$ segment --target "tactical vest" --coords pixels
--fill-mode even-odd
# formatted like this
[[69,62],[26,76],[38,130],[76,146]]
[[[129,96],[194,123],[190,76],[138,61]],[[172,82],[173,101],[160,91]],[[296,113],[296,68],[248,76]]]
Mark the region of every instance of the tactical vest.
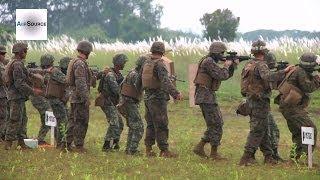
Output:
[[11,61],[6,65],[5,70],[5,74],[4,72],[5,77],[4,78],[4,83],[7,87],[11,85],[12,83],[13,85],[13,72],[12,67],[13,63],[17,61],[16,59]]
[[158,62],[163,61],[162,59],[151,59],[146,61],[143,66],[142,77],[142,86],[145,90],[145,88],[150,89],[157,89],[161,88],[161,83],[159,79],[159,78],[154,75],[154,69]]
[[132,85],[128,83],[124,82],[121,87],[121,93],[122,95],[130,97],[136,99],[140,99],[140,95],[141,96],[138,92],[134,85]]
[[[55,97],[61,99],[64,97],[66,88],[66,85],[58,82],[52,79],[50,74],[50,77],[47,84],[45,94],[46,97]],[[53,71],[55,70],[54,68]]]
[[255,69],[257,66],[258,62],[252,60],[248,63],[245,66],[241,74],[241,94],[244,96],[251,96],[260,97],[262,92],[266,89],[270,89],[269,84],[269,83],[263,80],[255,74]]
[[[81,61],[81,59],[73,59],[73,61],[72,59],[68,65],[67,73],[66,78],[66,83],[70,86],[75,86],[75,80],[74,69],[74,65],[77,61]],[[92,79],[91,75],[92,76],[91,72],[88,67],[86,67],[86,71],[88,74],[87,73],[88,79],[87,83],[88,87],[90,87],[92,82],[91,79]]]
[[217,91],[219,88],[221,84],[221,81],[218,80],[211,77],[211,76],[204,72],[201,72],[201,66],[203,62],[207,57],[205,57],[201,59],[198,65],[197,73],[195,79],[194,78],[194,83],[197,85],[203,86],[212,90],[213,91]]
[[285,78],[280,84],[278,87],[279,91],[281,95],[281,100],[285,103],[289,105],[298,105],[301,101],[304,95],[303,91],[302,91],[297,87],[296,86],[289,83],[288,84],[288,79],[296,70],[296,68],[294,68],[289,72],[287,73]]

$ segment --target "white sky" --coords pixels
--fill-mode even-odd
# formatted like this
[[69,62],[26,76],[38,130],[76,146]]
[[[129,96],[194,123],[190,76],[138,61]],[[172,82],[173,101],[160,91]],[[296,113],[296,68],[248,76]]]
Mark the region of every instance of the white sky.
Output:
[[192,31],[201,35],[203,28],[199,20],[203,15],[205,13],[211,13],[218,9],[225,9],[227,8],[231,10],[235,16],[240,17],[240,24],[238,28],[238,32],[246,32],[259,29],[267,29],[280,30],[293,29],[313,31],[320,31],[320,0],[155,0],[155,2],[160,4],[164,7],[163,11],[163,15],[161,19],[161,27],[167,27],[174,30]]

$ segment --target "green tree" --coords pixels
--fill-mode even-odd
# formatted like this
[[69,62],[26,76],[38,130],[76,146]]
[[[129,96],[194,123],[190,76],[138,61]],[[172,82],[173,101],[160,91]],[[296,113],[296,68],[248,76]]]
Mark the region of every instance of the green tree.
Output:
[[217,9],[217,10],[210,14],[208,13],[204,14],[202,18],[200,20],[201,24],[205,26],[204,35],[204,37],[213,39],[217,39],[221,38],[221,39],[229,41],[233,41],[236,37],[236,32],[239,25],[240,18],[234,16],[231,10],[227,9]]

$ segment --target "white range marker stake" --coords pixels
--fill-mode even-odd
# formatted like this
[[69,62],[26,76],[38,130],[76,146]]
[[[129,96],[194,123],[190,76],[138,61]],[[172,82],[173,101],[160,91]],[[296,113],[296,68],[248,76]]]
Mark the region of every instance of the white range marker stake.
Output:
[[314,145],[314,128],[310,127],[301,127],[301,132],[302,144],[304,144],[308,145],[308,168],[312,168],[312,155],[313,157],[312,152],[312,145]]
[[45,114],[45,125],[50,126],[51,128],[50,132],[51,131],[50,135],[51,133],[50,143],[53,147],[54,145],[55,138],[54,135],[54,131],[57,124],[57,121],[53,113],[54,112],[48,111],[46,111]]

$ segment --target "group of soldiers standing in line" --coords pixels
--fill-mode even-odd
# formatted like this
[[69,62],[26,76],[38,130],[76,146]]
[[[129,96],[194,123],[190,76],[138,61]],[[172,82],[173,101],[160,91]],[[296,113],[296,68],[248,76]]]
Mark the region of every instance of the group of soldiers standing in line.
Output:
[[[45,111],[49,110],[53,111],[58,123],[56,130],[56,147],[64,151],[85,152],[84,143],[89,121],[90,87],[95,85],[96,80],[100,80],[98,87],[99,94],[95,101],[95,105],[101,107],[109,124],[104,140],[102,150],[108,152],[114,149],[118,151],[120,138],[124,126],[122,115],[125,119],[129,128],[125,153],[132,155],[139,153],[138,147],[144,132],[144,126],[139,111],[139,104],[143,96],[145,107],[146,132],[145,136],[146,156],[150,157],[157,156],[152,147],[157,142],[161,157],[178,157],[176,153],[169,151],[168,138],[169,131],[168,127],[167,104],[171,97],[175,100],[182,100],[184,96],[174,87],[162,58],[165,52],[164,42],[154,42],[151,47],[150,54],[142,55],[137,59],[135,67],[124,78],[121,73],[128,59],[125,54],[116,54],[113,58],[113,67],[105,67],[101,72],[93,72],[88,65],[88,58],[93,49],[92,43],[85,41],[80,41],[77,47],[78,56],[73,59],[66,57],[60,60],[59,68],[54,66],[54,56],[47,54],[40,58],[41,69],[26,69],[24,60],[27,54],[27,43],[15,43],[12,48],[13,58],[5,67],[5,61],[6,47],[0,47],[1,67],[0,110],[1,114],[0,125],[1,140],[5,143],[5,150],[12,149],[12,143],[17,140],[22,149],[26,149],[23,139],[27,137],[26,130],[27,119],[25,103],[29,98],[40,114],[42,124],[38,136],[39,144],[45,144],[44,138],[48,130],[44,123]],[[279,130],[270,111],[270,104],[271,92],[274,88],[280,92],[276,100],[292,134],[292,139],[296,146],[294,158],[299,159],[306,150],[306,146],[301,144],[301,126],[307,126],[315,128],[315,138],[317,131],[306,110],[309,100],[309,94],[318,89],[320,85],[320,75],[312,75],[316,65],[317,56],[311,53],[306,53],[301,56],[299,65],[295,66],[291,65],[282,70],[272,72],[275,62],[275,56],[267,50],[265,42],[258,40],[253,43],[251,51],[254,57],[244,67],[241,74],[241,93],[246,99],[239,107],[238,112],[243,115],[250,116],[250,130],[245,147],[244,153],[240,161],[239,165],[249,165],[255,163],[255,153],[258,148],[263,152],[265,158],[264,162],[268,164],[275,164],[283,160],[278,153]],[[221,82],[233,76],[234,71],[239,63],[239,60],[224,60],[224,53],[228,50],[223,42],[213,42],[209,49],[209,53],[199,61],[197,74],[194,83],[196,87],[195,94],[195,103],[200,106],[207,128],[199,143],[194,147],[193,152],[201,157],[217,160],[225,159],[218,152],[223,130],[223,121],[215,92],[219,89]],[[37,86],[30,80],[39,74],[43,76],[43,83]],[[211,146],[211,152],[209,156],[204,152],[204,147],[208,142]],[[223,68],[218,65],[220,61],[224,61]],[[66,105],[69,100],[70,110]]]

